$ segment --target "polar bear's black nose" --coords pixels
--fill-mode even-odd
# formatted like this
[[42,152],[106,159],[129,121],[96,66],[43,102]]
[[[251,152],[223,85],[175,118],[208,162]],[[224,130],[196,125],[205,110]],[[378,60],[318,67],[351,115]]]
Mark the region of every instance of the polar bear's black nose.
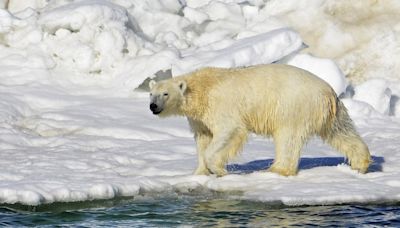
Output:
[[150,109],[151,111],[155,111],[158,107],[155,103],[151,103],[150,105]]

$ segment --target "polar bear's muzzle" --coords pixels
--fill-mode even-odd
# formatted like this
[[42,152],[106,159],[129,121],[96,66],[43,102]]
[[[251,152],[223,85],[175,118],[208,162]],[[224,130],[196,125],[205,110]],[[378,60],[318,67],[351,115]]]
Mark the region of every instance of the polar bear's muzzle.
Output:
[[150,105],[150,110],[156,115],[162,112],[164,108],[164,102],[165,102],[162,98],[162,97],[153,95],[151,98]]
[[151,103],[150,105],[150,109],[153,113],[154,114],[156,115],[162,112],[162,108],[161,108],[155,103]]

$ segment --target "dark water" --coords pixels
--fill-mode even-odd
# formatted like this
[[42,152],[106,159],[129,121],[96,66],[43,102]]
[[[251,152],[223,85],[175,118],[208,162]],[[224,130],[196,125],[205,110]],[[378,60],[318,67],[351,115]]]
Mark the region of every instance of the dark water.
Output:
[[193,226],[198,227],[210,226],[215,227],[269,227],[273,226],[288,227],[394,227],[400,227],[400,205],[351,205],[290,207],[279,205],[267,205],[263,203],[237,200],[215,199],[200,199],[193,197],[176,197],[165,199],[150,198],[136,199],[125,199],[79,203],[60,203],[35,207],[31,207],[19,205],[6,205],[0,206],[0,226],[46,226],[99,227],[103,226],[122,227],[173,227],[182,226],[189,227]]

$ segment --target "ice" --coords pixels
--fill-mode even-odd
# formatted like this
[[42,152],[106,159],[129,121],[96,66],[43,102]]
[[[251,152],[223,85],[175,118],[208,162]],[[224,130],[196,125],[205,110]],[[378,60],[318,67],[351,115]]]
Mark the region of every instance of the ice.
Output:
[[[227,192],[243,192],[243,195],[230,195],[234,198],[272,202],[279,201],[289,205],[327,204],[379,200],[397,200],[398,186],[394,184],[398,174],[397,168],[399,157],[393,156],[391,150],[399,145],[393,144],[392,137],[398,137],[399,124],[376,116],[378,122],[370,121],[358,126],[371,149],[376,163],[370,173],[363,175],[350,170],[340,155],[318,141],[313,141],[305,148],[299,176],[287,178],[263,172],[273,158],[273,147],[270,141],[259,138],[252,138],[240,158],[230,164],[243,164],[235,169],[232,174],[221,178],[191,175],[196,165],[196,158],[194,141],[185,120],[178,118],[160,120],[152,115],[147,109],[148,103],[147,98],[115,98],[79,97],[80,102],[63,107],[65,105],[36,109],[35,114],[28,114],[9,121],[15,127],[7,128],[2,123],[2,170],[0,190],[2,202],[30,204],[34,205],[61,201],[65,202],[98,199],[108,199],[118,196],[133,196],[147,192],[167,193],[172,191],[183,192],[198,188]],[[384,130],[389,135],[383,136],[382,131],[388,123],[393,130]],[[38,126],[46,126],[45,130],[54,132],[46,135]],[[382,162],[384,158],[390,158],[391,162]]]
[[[400,129],[399,47],[397,40],[399,29],[398,3],[390,2],[361,1],[348,3],[329,0],[248,1],[138,0],[129,1],[121,0],[70,0],[35,1],[9,0],[0,3],[0,203],[33,205],[115,198],[120,196],[135,197],[155,193],[161,197],[172,193],[201,195],[207,192],[218,192],[230,198],[293,205],[318,205],[359,202],[399,202]],[[158,119],[148,109],[148,93],[133,92],[145,79],[153,77],[157,72],[172,70],[173,77],[205,66],[226,67],[239,67],[285,61],[310,71],[328,82],[340,96],[361,135],[368,145],[374,161],[368,173],[363,175],[352,170],[341,155],[316,138],[304,147],[298,176],[284,177],[264,171],[272,164],[274,156],[272,140],[252,135],[242,154],[228,164],[229,175],[223,177],[191,175],[198,164],[194,139],[184,118]]]

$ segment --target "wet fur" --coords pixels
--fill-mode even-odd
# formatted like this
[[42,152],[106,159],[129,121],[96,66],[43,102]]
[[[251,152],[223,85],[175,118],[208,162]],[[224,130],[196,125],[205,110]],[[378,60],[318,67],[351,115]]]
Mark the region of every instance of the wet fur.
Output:
[[216,174],[221,176],[226,174],[225,166],[229,159],[235,157],[247,140],[248,133],[252,132],[261,135],[273,137],[275,145],[275,160],[269,170],[286,176],[296,174],[300,157],[300,151],[307,140],[313,135],[317,135],[334,148],[343,153],[349,160],[352,168],[362,173],[366,172],[371,160],[368,148],[357,133],[345,107],[328,84],[311,73],[295,67],[284,65],[274,64],[235,69],[205,68],[192,73],[171,79],[166,83],[173,84],[184,81],[188,85],[182,97],[174,98],[178,104],[172,114],[187,117],[196,139],[199,164],[194,174]]

